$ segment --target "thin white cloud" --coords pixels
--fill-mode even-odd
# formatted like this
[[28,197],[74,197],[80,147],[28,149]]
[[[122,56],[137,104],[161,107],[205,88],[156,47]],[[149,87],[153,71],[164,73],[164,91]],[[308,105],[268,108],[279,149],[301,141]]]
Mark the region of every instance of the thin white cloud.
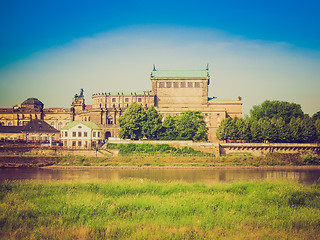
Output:
[[62,106],[69,107],[73,96],[80,88],[84,88],[86,100],[90,104],[92,93],[107,92],[117,90],[137,90],[152,89],[149,78],[153,63],[159,69],[204,69],[208,62],[212,79],[209,94],[222,99],[235,99],[239,96],[243,97],[244,105],[243,109],[246,114],[253,105],[258,104],[267,99],[276,99],[290,101],[301,104],[305,112],[312,114],[319,110],[320,97],[317,90],[320,89],[320,63],[320,54],[293,49],[285,43],[273,43],[261,41],[251,41],[212,30],[204,29],[200,30],[189,28],[150,26],[152,27],[135,27],[128,29],[124,29],[74,41],[66,45],[44,51],[4,69],[0,70],[0,97],[1,107],[10,107],[21,102],[29,97],[36,97],[43,101],[46,107]]

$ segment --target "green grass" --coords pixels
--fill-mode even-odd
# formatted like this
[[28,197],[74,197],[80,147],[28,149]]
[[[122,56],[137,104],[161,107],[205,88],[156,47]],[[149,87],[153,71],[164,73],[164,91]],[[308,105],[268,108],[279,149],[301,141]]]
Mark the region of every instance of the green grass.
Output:
[[139,153],[133,152],[132,154],[122,155],[105,156],[100,158],[79,156],[66,156],[58,158],[58,156],[55,165],[70,166],[179,166],[192,167],[229,166],[289,166],[312,165],[319,165],[319,157],[309,154],[296,154],[274,153],[270,153],[265,156],[253,156],[252,154],[244,153],[235,154],[218,157],[207,155],[194,155],[190,154],[184,155],[173,155],[170,153],[155,153],[151,155],[144,153]]
[[0,239],[249,239],[320,239],[320,185],[305,186],[292,182],[270,182],[222,184],[210,186],[202,184],[190,184],[178,182],[150,182],[133,179],[129,181],[80,183],[66,182],[22,182],[4,183],[0,185]]

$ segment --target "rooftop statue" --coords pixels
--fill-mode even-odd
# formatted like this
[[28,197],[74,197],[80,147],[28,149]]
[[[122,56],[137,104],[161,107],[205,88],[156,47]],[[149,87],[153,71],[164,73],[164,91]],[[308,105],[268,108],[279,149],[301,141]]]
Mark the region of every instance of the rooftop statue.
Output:
[[79,98],[84,98],[84,92],[83,88],[81,88],[79,96],[78,94],[75,94],[74,98],[76,99]]

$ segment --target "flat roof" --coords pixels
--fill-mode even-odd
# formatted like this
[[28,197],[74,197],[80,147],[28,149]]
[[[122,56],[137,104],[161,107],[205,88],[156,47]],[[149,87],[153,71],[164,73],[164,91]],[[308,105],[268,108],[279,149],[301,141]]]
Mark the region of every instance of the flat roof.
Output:
[[209,71],[207,70],[155,70],[151,72],[151,78],[175,78],[173,79],[180,78],[187,78],[185,79],[192,78],[198,78],[205,79],[209,77]]

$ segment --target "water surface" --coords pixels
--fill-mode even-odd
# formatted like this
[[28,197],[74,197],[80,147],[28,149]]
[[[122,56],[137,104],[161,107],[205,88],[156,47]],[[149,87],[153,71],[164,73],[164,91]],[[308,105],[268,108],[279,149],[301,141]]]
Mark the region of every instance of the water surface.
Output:
[[302,169],[279,169],[257,168],[200,168],[196,169],[166,168],[161,169],[145,168],[89,168],[48,169],[36,168],[4,168],[0,169],[0,181],[2,182],[8,180],[24,180],[28,179],[41,180],[56,180],[79,181],[114,181],[124,179],[140,179],[156,181],[182,181],[190,183],[198,182],[208,184],[225,183],[251,181],[274,180],[291,180],[308,185],[313,183],[320,178],[320,169],[311,169],[306,168]]

